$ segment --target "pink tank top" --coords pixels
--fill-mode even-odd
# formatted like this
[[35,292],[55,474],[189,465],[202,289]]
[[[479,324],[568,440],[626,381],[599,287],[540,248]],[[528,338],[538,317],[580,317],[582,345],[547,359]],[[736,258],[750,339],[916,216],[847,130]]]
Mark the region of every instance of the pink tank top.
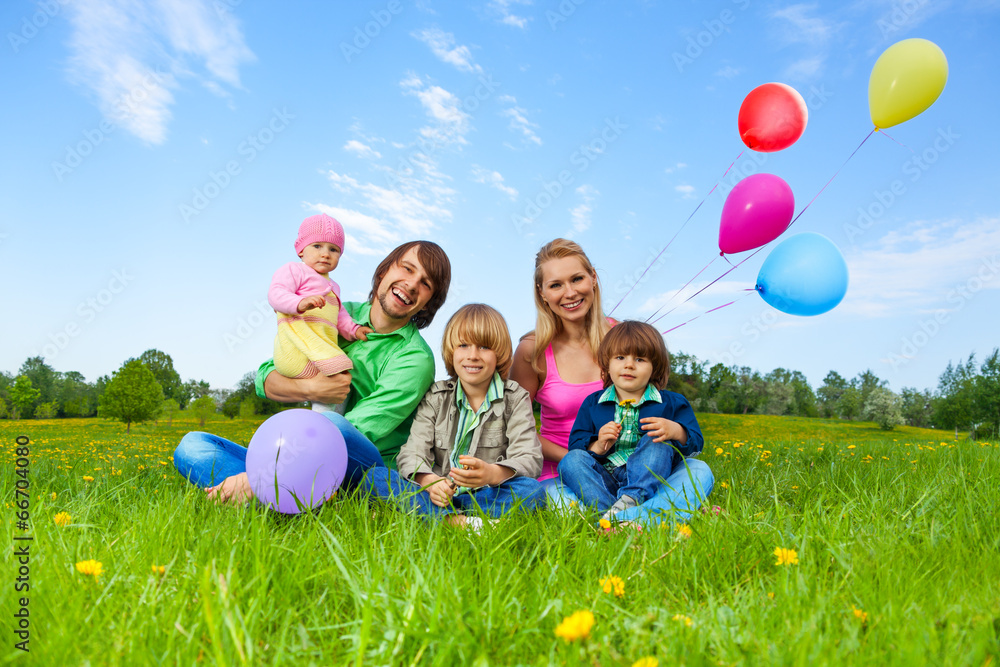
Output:
[[[568,448],[568,441],[572,427],[580,407],[587,396],[603,388],[603,382],[599,380],[581,384],[575,384],[564,381],[559,374],[551,344],[545,349],[546,371],[546,378],[541,388],[536,393],[536,400],[540,405],[540,436],[545,438],[564,449]],[[557,477],[557,463],[544,460],[542,474],[537,478],[541,481]]]

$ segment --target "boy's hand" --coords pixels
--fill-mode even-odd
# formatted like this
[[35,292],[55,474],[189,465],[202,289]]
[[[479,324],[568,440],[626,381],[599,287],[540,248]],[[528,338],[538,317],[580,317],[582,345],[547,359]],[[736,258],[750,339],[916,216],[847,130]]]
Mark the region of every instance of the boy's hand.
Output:
[[372,328],[365,326],[361,326],[356,330],[355,334],[356,340],[367,341],[367,335],[373,332]]
[[512,471],[506,467],[488,463],[476,457],[463,455],[458,458],[462,468],[452,468],[450,475],[460,487],[477,488],[485,486],[493,486],[501,483],[512,477]]
[[433,504],[439,507],[447,507],[450,503],[456,489],[451,480],[437,475],[433,473],[425,473],[414,478],[421,487],[427,487],[426,490]]
[[297,309],[300,314],[310,309],[321,308],[327,303],[325,297],[321,295],[316,295],[304,298],[298,304]]
[[621,424],[611,421],[603,425],[599,431],[597,440],[589,446],[590,451],[602,456],[606,454],[616,443],[622,429]]
[[657,417],[648,417],[640,419],[641,429],[648,435],[652,437],[654,442],[661,443],[669,440],[686,441],[686,433],[681,425],[676,422],[668,419]]

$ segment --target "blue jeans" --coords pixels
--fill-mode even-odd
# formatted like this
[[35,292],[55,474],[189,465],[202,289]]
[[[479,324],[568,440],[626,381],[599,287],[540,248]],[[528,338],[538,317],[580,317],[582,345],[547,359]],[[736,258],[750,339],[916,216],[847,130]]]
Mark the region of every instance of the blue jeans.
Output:
[[[550,491],[550,504],[566,505],[575,496],[585,505],[591,505],[604,512],[622,495],[631,495],[624,489],[639,488],[644,498],[633,496],[640,504],[615,514],[617,520],[655,523],[669,518],[682,522],[687,521],[709,495],[714,488],[714,476],[708,465],[697,459],[681,457],[671,449],[672,467],[666,475],[660,470],[639,480],[641,474],[648,471],[635,467],[631,456],[627,465],[618,468],[634,468],[626,477],[624,470],[613,476],[587,450],[572,450],[560,463],[561,493]],[[651,443],[665,449],[665,443]],[[559,501],[553,501],[553,495],[562,496]],[[649,495],[649,483],[655,487]],[[636,486],[628,487],[629,480]]]
[[671,443],[656,443],[649,435],[643,435],[624,465],[618,466],[609,471],[589,450],[579,449],[569,451],[559,464],[558,469],[560,480],[586,505],[605,512],[619,499],[627,495],[638,505],[653,497],[660,486],[672,472],[675,453]]
[[453,496],[451,506],[443,508],[433,504],[427,491],[421,491],[421,486],[400,476],[397,471],[386,468],[373,468],[365,477],[360,487],[371,495],[396,502],[406,509],[414,509],[419,515],[439,518],[453,513],[465,513],[478,507],[488,516],[496,519],[515,508],[526,511],[544,507],[546,495],[540,483],[533,478],[515,477],[500,484]]
[[[174,453],[174,464],[181,475],[197,486],[209,488],[231,476],[246,472],[246,448],[226,439],[204,432],[190,432],[183,437]],[[321,413],[333,422],[344,437],[348,455],[347,469],[342,487],[346,489],[355,488],[366,472],[370,468],[386,467],[377,448],[343,416],[334,412]]]

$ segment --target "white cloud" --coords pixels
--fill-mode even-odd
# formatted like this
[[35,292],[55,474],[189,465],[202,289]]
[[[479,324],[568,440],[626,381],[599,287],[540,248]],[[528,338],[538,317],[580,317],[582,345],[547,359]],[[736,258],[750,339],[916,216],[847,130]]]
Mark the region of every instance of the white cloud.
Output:
[[684,199],[693,199],[695,190],[694,186],[687,184],[684,184],[675,186],[675,191],[682,194]]
[[380,153],[369,146],[357,140],[351,140],[347,141],[343,148],[348,152],[353,153],[359,157],[367,159],[376,159],[381,157],[381,153]]
[[740,69],[732,67],[727,65],[727,66],[715,72],[715,75],[729,79],[732,79],[740,74]]
[[453,34],[445,32],[438,28],[429,28],[422,31],[411,33],[414,37],[428,45],[435,56],[441,61],[454,66],[461,71],[473,73],[482,73],[481,67],[473,62],[471,50],[465,45],[455,46],[455,39]]
[[505,25],[522,29],[526,29],[528,24],[529,18],[513,14],[510,9],[511,5],[532,5],[532,0],[491,0],[487,6],[491,13],[498,16],[499,22]]
[[505,185],[503,176],[498,171],[491,171],[474,164],[473,169],[472,177],[475,183],[487,184],[502,192],[509,197],[512,201],[517,198],[518,192],[515,188]]
[[785,23],[775,23],[781,30],[781,35],[786,42],[793,43],[806,43],[815,45],[826,42],[832,34],[833,26],[822,18],[807,15],[819,8],[817,3],[811,4],[799,4],[791,5],[775,11],[770,16]]
[[[677,325],[695,316],[747,295],[747,289],[753,285],[731,280],[720,280],[693,298],[691,297],[710,284],[709,280],[692,281],[686,286],[678,280],[675,288],[650,297],[637,308],[637,312],[645,315],[644,319],[651,322],[662,331]],[[670,266],[664,262],[665,267]]]
[[585,184],[578,187],[574,191],[582,197],[582,202],[575,207],[569,210],[573,226],[572,233],[566,236],[569,238],[585,231],[591,226],[592,222],[591,214],[592,210],[591,204],[600,193],[593,186]]
[[958,221],[915,222],[887,234],[862,251],[848,256],[849,280],[848,294],[837,309],[849,313],[873,317],[954,310],[967,302],[959,290],[963,289],[970,295],[982,289],[1000,289],[1000,218],[984,218],[971,222]]
[[470,115],[463,110],[461,99],[439,86],[427,84],[414,75],[410,75],[400,83],[404,93],[416,96],[428,115],[436,123],[418,130],[421,136],[432,145],[466,144],[464,137],[470,129]]
[[825,57],[821,56],[811,56],[799,60],[786,67],[784,71],[784,79],[791,79],[800,80],[813,78],[820,73],[825,62]]
[[[216,95],[229,96],[219,82],[234,88],[240,87],[239,66],[254,59],[254,54],[245,46],[239,24],[229,11],[214,11],[210,0],[158,0],[145,4],[131,0],[76,0],[67,7],[71,28],[69,69],[71,78],[93,92],[103,115],[147,143],[159,144],[165,141],[174,98],[171,90],[178,88],[178,78],[194,77]],[[204,63],[205,73],[194,73],[191,61]],[[167,63],[154,69],[150,62]]]
[[541,145],[542,141],[534,130],[538,128],[537,124],[530,122],[527,118],[525,109],[516,105],[516,98],[505,94],[501,100],[505,103],[513,105],[501,111],[501,115],[509,119],[509,129],[522,134],[525,142]]

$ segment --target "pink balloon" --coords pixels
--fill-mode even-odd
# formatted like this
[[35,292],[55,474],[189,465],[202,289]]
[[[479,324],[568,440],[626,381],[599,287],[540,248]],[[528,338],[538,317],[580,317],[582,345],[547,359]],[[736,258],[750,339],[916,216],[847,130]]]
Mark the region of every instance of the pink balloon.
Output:
[[790,224],[794,211],[794,197],[791,189],[785,181],[778,176],[764,173],[749,176],[740,181],[728,195],[722,211],[719,238],[719,248],[723,254],[742,252],[761,246],[777,238]]

